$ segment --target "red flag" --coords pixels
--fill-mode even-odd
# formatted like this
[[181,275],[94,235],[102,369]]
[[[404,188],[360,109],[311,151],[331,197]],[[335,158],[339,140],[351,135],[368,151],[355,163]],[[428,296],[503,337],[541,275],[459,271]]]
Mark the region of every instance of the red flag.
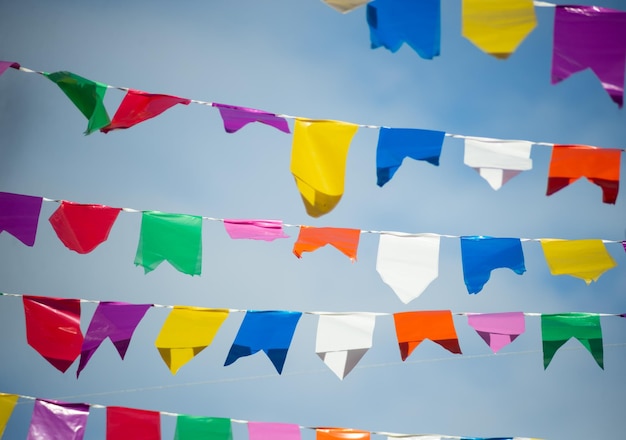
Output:
[[144,410],[121,407],[110,406],[106,408],[106,440],[124,440],[131,439],[154,440],[161,440],[160,416],[159,412]]

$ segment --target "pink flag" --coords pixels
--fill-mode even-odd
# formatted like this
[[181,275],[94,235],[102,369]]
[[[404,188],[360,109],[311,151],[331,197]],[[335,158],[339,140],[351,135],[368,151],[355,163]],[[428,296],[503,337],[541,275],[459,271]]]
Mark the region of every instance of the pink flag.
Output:
[[281,220],[252,220],[224,219],[224,226],[229,236],[233,239],[251,239],[268,241],[272,241],[279,238],[288,238],[290,237],[283,232]]
[[298,425],[292,424],[258,422],[248,422],[249,440],[300,440],[301,438],[300,429]]
[[13,69],[18,69],[20,68],[20,64],[16,62],[6,61],[0,61],[0,75],[1,75],[10,67],[15,68]]
[[216,103],[212,103],[212,106],[218,108],[224,124],[224,127],[227,133],[234,133],[249,123],[257,122],[272,126],[286,133],[290,133],[289,127],[285,119],[275,114],[260,110],[230,105]]
[[507,312],[505,313],[473,314],[468,315],[468,324],[476,330],[483,340],[487,343],[494,353],[497,353],[500,349],[514,341],[517,337],[525,331],[525,317],[523,312]]
[[89,405],[80,403],[67,403],[55,401],[49,401],[37,399],[32,414],[27,440],[83,440],[89,412]]
[[555,84],[584,69],[590,68],[600,80],[604,88],[609,94],[612,100],[622,107],[624,90],[624,78],[626,63],[626,12],[594,6],[558,5],[555,13],[553,55],[552,60],[551,83]]

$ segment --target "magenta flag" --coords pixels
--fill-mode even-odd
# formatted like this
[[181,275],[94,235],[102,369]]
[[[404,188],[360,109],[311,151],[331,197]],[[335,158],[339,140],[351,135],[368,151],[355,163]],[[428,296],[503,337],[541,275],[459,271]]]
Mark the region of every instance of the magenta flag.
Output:
[[300,440],[301,438],[300,429],[298,425],[292,424],[275,423],[255,422],[248,422],[248,426],[249,440]]
[[0,192],[0,232],[5,231],[12,235],[23,243],[28,246],[33,246],[35,241],[39,217],[43,199],[40,197]]
[[100,302],[97,307],[90,323],[81,348],[81,355],[77,372],[77,378],[87,364],[92,356],[104,340],[108,337],[113,343],[122,359],[124,358],[133,334],[135,330],[147,311],[153,305],[149,304],[131,304],[119,302]]
[[250,239],[270,241],[281,238],[288,238],[290,237],[283,232],[281,220],[256,220],[234,219],[224,219],[224,226],[229,236],[233,239]]
[[225,131],[232,134],[242,128],[249,123],[258,122],[272,126],[286,133],[290,133],[289,127],[285,119],[275,114],[260,110],[224,104],[212,103],[212,107],[217,107],[223,120]]
[[37,399],[35,404],[27,437],[27,440],[83,440],[84,434],[89,413],[89,405],[80,403],[68,403]]
[[523,312],[507,312],[504,313],[472,314],[468,315],[468,324],[476,330],[483,340],[487,343],[494,353],[497,353],[500,349],[514,341],[517,337],[525,331],[525,317]]
[[551,83],[555,84],[584,69],[590,68],[600,80],[604,88],[620,108],[623,104],[624,80],[626,61],[626,12],[605,8],[593,6],[557,5],[555,13],[553,55],[552,60]]
[[20,68],[20,64],[16,62],[6,61],[0,61],[0,75],[1,75],[10,67],[15,68],[13,69],[18,69]]

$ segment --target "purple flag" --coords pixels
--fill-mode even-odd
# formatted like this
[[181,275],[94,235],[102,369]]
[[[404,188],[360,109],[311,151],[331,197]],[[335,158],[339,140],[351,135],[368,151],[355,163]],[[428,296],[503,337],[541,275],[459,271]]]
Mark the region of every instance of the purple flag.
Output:
[[260,110],[218,103],[212,103],[212,107],[217,107],[223,120],[225,130],[229,133],[234,133],[249,123],[258,122],[272,126],[286,133],[290,133],[289,127],[285,119],[274,114]]
[[626,253],[626,241],[622,241],[622,244],[625,251]]
[[600,80],[604,88],[620,108],[623,104],[624,82],[624,73],[626,65],[626,12],[593,6],[558,5],[555,13],[553,55],[552,60],[551,83],[555,84],[584,69],[590,68]]
[[288,238],[290,237],[283,232],[281,220],[253,220],[225,219],[224,224],[227,234],[233,239],[251,239],[269,241],[281,238]]
[[0,61],[0,75],[1,75],[10,67],[15,68],[13,69],[18,69],[20,68],[20,64],[16,62],[6,61]]
[[132,304],[117,302],[100,302],[95,311],[82,344],[81,355],[77,372],[77,377],[87,364],[89,360],[104,340],[108,337],[113,343],[122,359],[124,358],[134,331],[141,320],[147,311],[153,305],[149,304]]
[[6,231],[28,246],[34,246],[37,229],[39,216],[43,199],[40,197],[0,192],[0,232]]
[[85,429],[89,412],[89,405],[80,403],[66,403],[62,402],[37,399],[34,408],[28,433],[27,440],[83,440]]
[[517,337],[525,331],[525,318],[523,312],[507,312],[503,313],[473,314],[468,315],[468,324],[475,329],[481,337],[490,347],[494,353],[497,353],[500,349],[514,341]]

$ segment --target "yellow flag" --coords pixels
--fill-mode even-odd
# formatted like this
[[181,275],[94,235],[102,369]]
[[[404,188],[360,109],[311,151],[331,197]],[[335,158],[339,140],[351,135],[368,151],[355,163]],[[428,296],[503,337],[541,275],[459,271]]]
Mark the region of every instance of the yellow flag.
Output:
[[552,275],[570,275],[584,280],[589,285],[593,281],[597,281],[602,274],[618,265],[608,252],[602,240],[596,239],[574,240],[546,239],[542,239],[541,244],[548,266]]
[[2,437],[7,423],[10,417],[19,397],[18,395],[0,393],[0,437]]
[[369,2],[371,0],[322,0],[326,3],[338,11],[342,13],[346,13],[351,11]]
[[169,368],[172,374],[176,374],[179,368],[188,362],[210,344],[230,312],[226,309],[213,309],[183,306],[175,306],[168,316],[155,342],[162,358]]
[[290,169],[295,178],[297,187],[303,200],[307,213],[313,217],[319,217],[331,211],[338,203],[343,195],[347,155],[351,141],[358,128],[356,124],[330,120],[312,120],[297,118],[295,122],[295,126],[293,138]]
[[462,9],[462,35],[482,50],[495,57],[504,59],[509,57],[526,37],[536,26],[537,22],[534,9],[533,0],[463,0]]

